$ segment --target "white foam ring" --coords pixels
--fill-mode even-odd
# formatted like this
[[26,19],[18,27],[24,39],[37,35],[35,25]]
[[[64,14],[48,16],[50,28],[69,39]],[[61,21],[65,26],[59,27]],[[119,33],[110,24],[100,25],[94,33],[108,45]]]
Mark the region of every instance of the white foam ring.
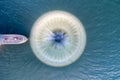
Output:
[[[44,63],[51,66],[59,67],[66,66],[74,62],[80,57],[84,50],[86,43],[86,34],[83,26],[81,22],[73,15],[67,12],[63,11],[52,11],[45,14],[39,18],[38,19],[34,24],[31,32],[30,39],[31,46],[34,53],[37,57],[40,60]],[[56,30],[60,30],[66,33],[66,40],[64,44],[64,46],[56,48],[51,43],[51,36],[55,34],[52,32]]]

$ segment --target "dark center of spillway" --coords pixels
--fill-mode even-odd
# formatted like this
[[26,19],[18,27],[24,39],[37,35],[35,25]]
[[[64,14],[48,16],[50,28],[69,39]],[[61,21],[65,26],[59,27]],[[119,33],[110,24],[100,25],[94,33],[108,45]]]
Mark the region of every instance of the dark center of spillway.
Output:
[[55,45],[55,47],[59,46],[64,45],[64,44],[66,37],[64,32],[59,31],[55,31],[53,36],[52,37],[53,41],[52,39],[53,45]]

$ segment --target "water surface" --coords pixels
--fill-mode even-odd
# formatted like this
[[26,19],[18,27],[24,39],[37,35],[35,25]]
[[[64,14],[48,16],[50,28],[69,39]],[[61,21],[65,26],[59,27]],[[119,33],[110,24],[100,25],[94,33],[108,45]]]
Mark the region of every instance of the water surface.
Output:
[[73,14],[80,19],[84,26],[86,30],[87,36],[87,45],[85,50],[82,56],[76,62],[69,66],[60,68],[56,68],[48,66],[38,60],[34,55],[31,49],[29,41],[27,43],[20,45],[16,45],[2,46],[0,49],[0,80],[120,80],[120,47],[119,49],[120,43],[120,1],[118,0],[22,0],[24,1],[18,0],[0,0],[0,33],[7,33],[22,34],[28,37],[29,39],[30,32],[33,24],[37,18],[46,12],[53,10],[64,10],[69,12]]

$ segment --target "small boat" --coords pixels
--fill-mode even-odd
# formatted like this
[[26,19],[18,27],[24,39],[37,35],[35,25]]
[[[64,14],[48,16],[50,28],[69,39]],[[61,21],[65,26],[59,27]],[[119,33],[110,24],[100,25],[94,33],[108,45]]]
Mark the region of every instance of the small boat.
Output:
[[4,45],[17,44],[22,44],[28,41],[27,37],[23,36],[24,35],[14,34],[0,34],[0,45]]

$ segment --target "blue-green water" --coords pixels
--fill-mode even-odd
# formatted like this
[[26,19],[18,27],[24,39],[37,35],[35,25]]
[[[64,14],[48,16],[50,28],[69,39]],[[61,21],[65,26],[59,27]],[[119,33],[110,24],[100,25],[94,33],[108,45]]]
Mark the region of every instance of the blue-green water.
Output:
[[17,34],[17,33],[25,35],[29,37],[32,26],[36,19],[40,16],[46,12],[53,10],[64,10],[69,12],[73,14],[80,19],[84,26],[86,30],[87,36],[87,45],[85,50],[82,56],[76,62],[69,66],[60,68],[56,68],[48,66],[39,61],[34,55],[32,51],[30,46],[29,41],[25,44],[20,45],[2,46],[0,49],[0,80],[120,80],[120,27],[120,1],[118,0],[0,0],[0,33],[13,33]]

